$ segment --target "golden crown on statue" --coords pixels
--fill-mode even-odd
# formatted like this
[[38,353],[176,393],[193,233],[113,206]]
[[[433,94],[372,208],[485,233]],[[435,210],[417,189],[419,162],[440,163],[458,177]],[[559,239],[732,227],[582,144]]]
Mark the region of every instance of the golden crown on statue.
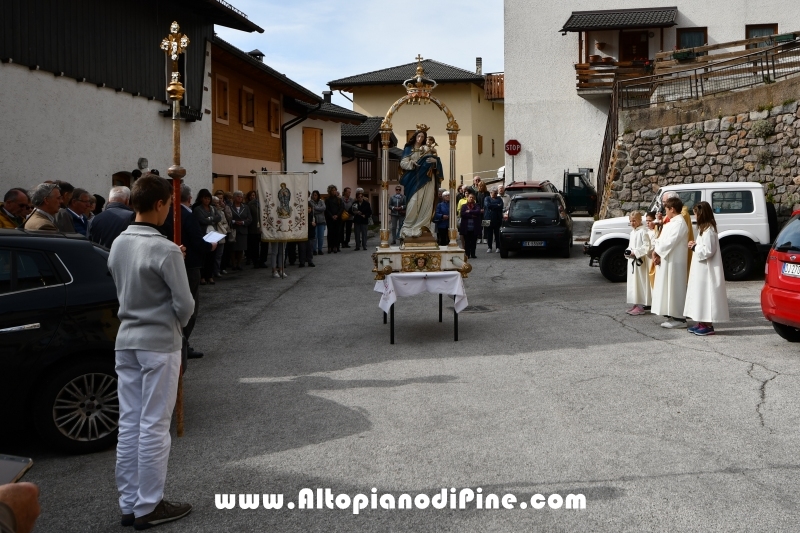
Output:
[[430,127],[424,124],[417,124],[416,126],[416,130],[419,131],[421,131],[427,133],[428,129],[429,131]]
[[410,98],[408,103],[413,105],[426,104],[429,102],[430,94],[438,85],[435,80],[425,77],[425,72],[422,66],[423,56],[419,55],[415,58],[418,62],[414,77],[405,80],[403,84]]

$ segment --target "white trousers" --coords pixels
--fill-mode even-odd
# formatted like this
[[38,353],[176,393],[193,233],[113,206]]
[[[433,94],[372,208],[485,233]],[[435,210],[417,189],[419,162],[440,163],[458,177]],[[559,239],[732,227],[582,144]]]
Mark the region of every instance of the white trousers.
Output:
[[116,470],[116,480],[119,493],[119,505],[123,514],[135,513],[136,518],[151,513],[163,497],[171,439],[169,432],[171,418],[176,400],[181,360],[180,351],[169,353],[134,350],[116,350],[116,371],[118,375],[118,392],[120,412]]

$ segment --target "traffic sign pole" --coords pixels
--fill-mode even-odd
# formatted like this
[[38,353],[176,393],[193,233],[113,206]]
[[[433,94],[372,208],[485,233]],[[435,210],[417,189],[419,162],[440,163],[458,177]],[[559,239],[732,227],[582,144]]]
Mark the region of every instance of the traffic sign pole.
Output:
[[521,146],[520,142],[514,139],[510,139],[512,140],[507,141],[504,146],[506,153],[512,157],[512,183],[515,181],[514,172],[515,156],[519,154],[521,150]]

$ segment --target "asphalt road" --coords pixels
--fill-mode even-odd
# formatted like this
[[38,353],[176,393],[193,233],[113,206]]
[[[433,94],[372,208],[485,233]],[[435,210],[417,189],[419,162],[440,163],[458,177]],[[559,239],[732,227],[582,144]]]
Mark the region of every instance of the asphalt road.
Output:
[[[191,362],[186,378],[186,436],[173,439],[166,497],[195,505],[191,516],[159,530],[205,532],[234,531],[797,531],[800,514],[800,464],[797,453],[799,348],[780,339],[759,313],[760,279],[727,286],[733,322],[719,326],[717,336],[703,338],[658,327],[659,317],[625,315],[625,286],[608,283],[575,247],[571,259],[535,255],[502,259],[480,247],[466,286],[471,308],[460,315],[460,341],[452,341],[452,314],[438,324],[436,295],[425,295],[398,301],[396,345],[391,345],[373,287],[370,253],[352,250],[316,258],[317,268],[288,267],[289,279],[272,279],[268,270],[248,270],[202,288],[202,310],[191,344],[207,353],[204,359]],[[35,466],[25,477],[41,486],[42,513],[36,531],[119,531],[114,478],[114,451],[74,457],[56,455],[29,441],[13,452],[34,456]],[[216,509],[215,494],[284,493],[284,502],[297,502],[300,488],[330,488],[333,494],[370,494],[373,487],[381,494],[435,494],[443,488],[468,488],[529,501],[534,494],[585,494],[586,510],[483,509],[399,510],[318,510]]]

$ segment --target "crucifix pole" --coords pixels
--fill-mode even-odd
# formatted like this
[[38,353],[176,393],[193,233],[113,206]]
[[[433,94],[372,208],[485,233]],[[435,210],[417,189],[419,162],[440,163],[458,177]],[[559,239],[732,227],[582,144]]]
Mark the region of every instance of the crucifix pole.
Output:
[[[182,179],[187,173],[181,165],[180,150],[180,103],[183,98],[185,90],[180,80],[178,61],[179,56],[184,53],[189,43],[189,37],[180,33],[180,28],[177,22],[173,22],[170,27],[170,34],[162,40],[160,47],[168,55],[171,66],[171,75],[166,91],[172,106],[172,155],[173,163],[168,170],[168,174],[173,182],[173,241],[176,245],[181,246],[181,211],[180,192]],[[182,437],[184,432],[183,387],[183,368],[179,376],[176,402],[177,436]]]

